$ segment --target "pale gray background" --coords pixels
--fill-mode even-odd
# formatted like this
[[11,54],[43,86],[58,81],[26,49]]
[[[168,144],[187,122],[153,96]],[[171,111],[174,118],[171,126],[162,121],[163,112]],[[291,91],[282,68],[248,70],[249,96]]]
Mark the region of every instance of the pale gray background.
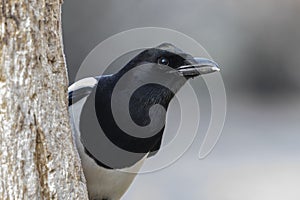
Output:
[[[200,133],[190,150],[177,162],[170,167],[155,173],[139,176],[123,199],[128,200],[179,199],[200,200],[300,200],[300,194],[300,92],[300,59],[300,2],[296,0],[263,0],[247,0],[243,1],[233,0],[175,0],[171,1],[153,0],[65,0],[63,7],[63,23],[65,50],[69,71],[70,82],[73,82],[78,68],[85,57],[98,43],[116,33],[136,27],[155,26],[174,29],[184,33],[194,38],[207,49],[210,54],[221,66],[228,97],[228,110],[226,123],[220,141],[209,157],[204,160],[198,160],[197,156],[202,137]],[[193,84],[204,88],[202,80],[195,80]],[[209,109],[203,108],[201,115],[206,115]],[[202,96],[203,100],[208,99],[205,91]],[[204,123],[208,118],[203,117]]]

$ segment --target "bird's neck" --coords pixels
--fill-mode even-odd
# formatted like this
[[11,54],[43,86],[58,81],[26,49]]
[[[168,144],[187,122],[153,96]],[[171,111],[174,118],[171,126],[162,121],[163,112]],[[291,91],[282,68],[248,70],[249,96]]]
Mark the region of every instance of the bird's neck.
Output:
[[[154,144],[162,137],[162,133],[166,117],[166,111],[170,102],[174,95],[175,94],[166,87],[156,84],[147,84],[140,87],[132,92],[127,90],[128,88],[124,85],[120,88],[116,89],[118,80],[112,78],[111,81],[105,81],[106,85],[101,84],[101,81],[99,82],[96,93],[96,100],[95,105],[97,117],[101,127],[107,130],[107,136],[111,138],[112,142],[121,143],[117,146],[133,152],[149,152]],[[123,127],[134,123],[138,128]],[[149,127],[148,129],[144,129],[140,133],[141,127]]]
[[[170,102],[174,95],[174,93],[168,89],[163,86],[156,84],[148,84],[139,88],[134,92],[130,98],[129,105],[129,109],[130,115],[132,119],[137,125],[142,126],[146,126],[150,124],[152,120],[159,122],[165,122],[165,117],[166,111]],[[158,129],[154,131],[159,131]]]

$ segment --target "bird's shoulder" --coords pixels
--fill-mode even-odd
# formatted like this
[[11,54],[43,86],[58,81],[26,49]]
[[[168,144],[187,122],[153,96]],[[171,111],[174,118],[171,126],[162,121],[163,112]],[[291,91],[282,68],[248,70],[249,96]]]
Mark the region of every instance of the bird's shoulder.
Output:
[[68,94],[69,106],[73,105],[74,104],[79,101],[85,97],[89,96],[97,85],[99,81],[100,77],[89,77],[77,81],[68,87]]

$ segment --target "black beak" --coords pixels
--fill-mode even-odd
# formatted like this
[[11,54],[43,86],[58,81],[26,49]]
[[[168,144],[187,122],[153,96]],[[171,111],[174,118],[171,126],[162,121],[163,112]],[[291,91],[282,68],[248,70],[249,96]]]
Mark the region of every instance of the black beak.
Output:
[[211,60],[204,58],[193,58],[192,64],[182,66],[176,69],[181,74],[186,77],[194,77],[200,75],[216,72],[220,71],[219,67],[217,63]]

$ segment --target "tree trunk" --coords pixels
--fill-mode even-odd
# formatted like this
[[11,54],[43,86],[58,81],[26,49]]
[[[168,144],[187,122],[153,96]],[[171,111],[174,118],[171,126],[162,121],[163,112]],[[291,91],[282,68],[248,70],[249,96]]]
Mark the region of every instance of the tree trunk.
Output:
[[83,174],[80,162],[71,134],[69,123],[69,117],[67,109],[67,89],[68,83],[62,41],[61,18],[61,1],[57,0],[0,0],[0,37],[1,41],[0,58],[0,200],[13,199],[87,199],[87,193]]

